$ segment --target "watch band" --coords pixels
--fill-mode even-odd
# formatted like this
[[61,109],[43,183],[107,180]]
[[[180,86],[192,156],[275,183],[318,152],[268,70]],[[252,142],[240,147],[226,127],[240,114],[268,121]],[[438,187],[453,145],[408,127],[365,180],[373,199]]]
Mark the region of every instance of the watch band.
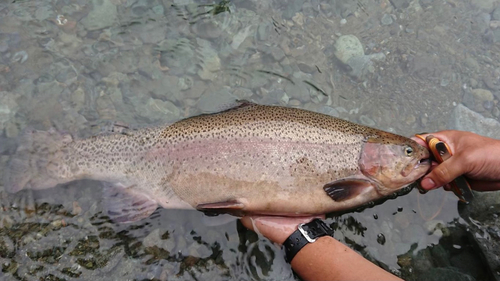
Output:
[[315,219],[311,221],[312,222],[299,224],[297,230],[291,234],[283,244],[285,251],[286,262],[290,263],[298,252],[307,244],[315,242],[317,238],[324,236],[333,236],[333,230],[326,223],[319,219]]

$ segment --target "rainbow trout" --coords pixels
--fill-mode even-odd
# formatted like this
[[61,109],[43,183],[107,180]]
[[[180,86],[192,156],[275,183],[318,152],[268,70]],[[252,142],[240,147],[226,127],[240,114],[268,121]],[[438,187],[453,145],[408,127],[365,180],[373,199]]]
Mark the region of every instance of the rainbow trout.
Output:
[[103,193],[108,200],[108,215],[115,221],[130,222],[149,216],[157,207],[192,209],[214,213],[282,215],[291,216],[320,214],[352,208],[389,195],[422,177],[430,169],[429,151],[410,139],[329,116],[300,109],[243,103],[236,107],[216,114],[201,115],[183,120],[164,127],[148,128],[76,140],[68,134],[61,134],[53,130],[27,132],[12,159],[6,172],[5,188],[13,193],[23,189],[41,189],[80,179],[93,179],[109,182]]

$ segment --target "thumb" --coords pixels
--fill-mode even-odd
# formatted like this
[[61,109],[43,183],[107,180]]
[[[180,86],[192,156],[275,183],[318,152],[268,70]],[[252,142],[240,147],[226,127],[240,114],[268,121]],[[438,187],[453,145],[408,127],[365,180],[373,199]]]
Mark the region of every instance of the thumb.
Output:
[[444,162],[438,165],[428,174],[422,179],[421,184],[422,188],[428,190],[440,187],[445,185],[449,183],[459,176],[465,173],[464,168],[460,161],[456,160],[458,158],[452,156],[451,158]]
[[254,221],[254,217],[248,216],[243,216],[245,217],[241,217],[240,220],[245,227],[249,229],[255,231],[259,231],[257,230]]

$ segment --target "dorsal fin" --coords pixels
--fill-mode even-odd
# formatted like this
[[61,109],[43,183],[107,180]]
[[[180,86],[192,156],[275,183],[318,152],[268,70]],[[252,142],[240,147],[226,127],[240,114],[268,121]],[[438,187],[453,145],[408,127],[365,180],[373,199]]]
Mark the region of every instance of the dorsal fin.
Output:
[[250,101],[244,100],[237,100],[237,101],[230,103],[222,105],[220,111],[219,111],[215,113],[220,113],[230,111],[237,110],[250,106],[257,105],[257,104]]
[[258,105],[258,104],[245,100],[237,100],[237,101],[225,104],[222,104],[217,111],[204,113],[197,115],[181,120],[179,121],[184,121],[188,120],[192,118],[197,118],[201,116],[204,116],[218,114],[231,111],[240,110],[251,106]]

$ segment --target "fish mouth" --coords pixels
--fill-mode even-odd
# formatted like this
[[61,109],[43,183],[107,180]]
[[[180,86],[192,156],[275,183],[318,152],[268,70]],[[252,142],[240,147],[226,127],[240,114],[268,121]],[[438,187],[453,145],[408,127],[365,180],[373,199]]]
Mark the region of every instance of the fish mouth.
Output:
[[[419,177],[423,176],[430,168],[431,166],[431,162],[430,158],[422,158],[417,161],[413,167],[414,168],[406,169],[408,168],[403,169],[402,173],[402,176],[406,177],[414,173],[421,174]],[[410,163],[407,167],[409,168],[411,165]]]
[[417,163],[416,167],[414,168],[416,168],[420,165],[430,166],[431,164],[431,160],[430,158],[426,158],[424,159],[420,159]]

